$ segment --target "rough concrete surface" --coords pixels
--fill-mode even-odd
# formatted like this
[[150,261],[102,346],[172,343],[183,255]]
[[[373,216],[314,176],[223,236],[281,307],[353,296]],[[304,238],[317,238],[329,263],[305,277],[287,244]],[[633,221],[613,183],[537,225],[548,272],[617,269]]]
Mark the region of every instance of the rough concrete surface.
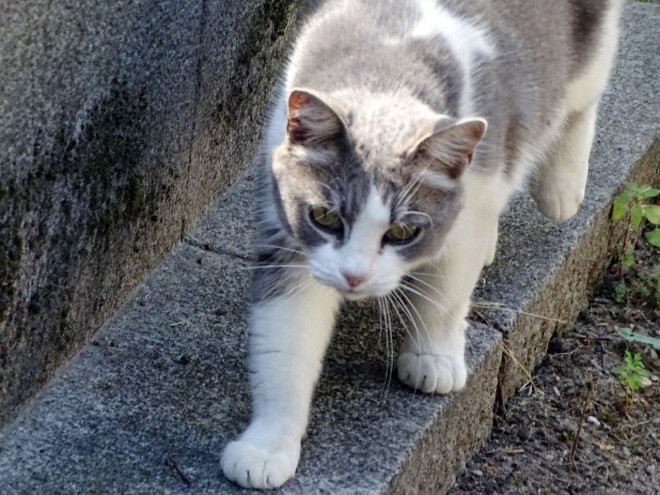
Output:
[[205,211],[206,206],[254,159],[255,145],[269,93],[288,45],[297,13],[298,0],[220,1],[188,0],[184,1],[104,2],[66,0],[61,2],[3,2],[0,8],[0,188],[0,425],[15,415],[20,404],[33,393],[87,340]]
[[[67,369],[39,394],[30,409],[0,435],[0,485],[7,494],[58,493],[74,494],[205,493],[247,493],[224,480],[218,459],[224,445],[243,429],[249,418],[249,397],[246,368],[246,303],[249,273],[243,261],[183,245],[168,258],[118,315],[94,337]],[[372,305],[354,305],[342,314],[313,405],[312,417],[297,476],[280,493],[380,493],[390,483],[392,494],[420,486],[431,491],[446,484],[457,464],[461,464],[484,443],[490,432],[497,371],[501,358],[501,336],[478,323],[469,330],[470,387],[464,392],[441,398],[414,393],[394,380],[387,384],[387,356],[379,339],[378,318]],[[433,472],[436,476],[416,476]]]

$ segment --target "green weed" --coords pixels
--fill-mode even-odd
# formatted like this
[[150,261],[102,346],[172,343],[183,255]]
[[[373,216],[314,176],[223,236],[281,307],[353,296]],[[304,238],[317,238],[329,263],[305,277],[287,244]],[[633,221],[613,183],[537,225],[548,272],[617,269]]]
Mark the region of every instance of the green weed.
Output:
[[629,406],[634,393],[642,387],[642,379],[647,376],[647,371],[645,367],[640,353],[631,354],[631,352],[626,350],[623,363],[615,367],[612,371],[619,379],[625,389],[626,395],[626,402]]
[[618,246],[619,274],[620,282],[615,288],[613,299],[620,303],[627,302],[629,295],[647,297],[652,294],[660,305],[660,259],[650,274],[637,271],[637,280],[633,281],[629,287],[624,280],[623,272],[635,267],[634,244],[631,240],[634,236],[634,231],[639,228],[644,220],[656,227],[645,234],[646,241],[655,246],[660,247],[660,205],[646,204],[649,200],[660,196],[660,190],[646,185],[641,186],[631,182],[626,182],[624,191],[614,200],[611,217],[613,221],[625,221],[626,228],[622,243]]

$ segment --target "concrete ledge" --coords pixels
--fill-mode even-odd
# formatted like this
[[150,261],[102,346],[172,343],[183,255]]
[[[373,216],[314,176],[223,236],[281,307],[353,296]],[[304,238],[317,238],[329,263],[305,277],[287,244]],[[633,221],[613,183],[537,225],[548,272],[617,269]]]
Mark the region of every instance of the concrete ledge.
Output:
[[[245,362],[247,335],[245,317],[249,273],[245,264],[230,257],[209,253],[184,244],[176,250],[129,303],[94,339],[34,402],[29,411],[0,435],[0,485],[7,494],[42,493],[182,493],[219,493],[242,492],[224,479],[218,463],[223,446],[243,428],[249,419],[249,397]],[[376,493],[389,484],[391,493],[401,493],[400,488],[445,486],[452,475],[486,440],[490,432],[497,371],[501,358],[501,335],[477,323],[470,330],[468,360],[471,372],[469,393],[443,398],[415,394],[395,381],[386,386],[386,356],[378,340],[377,317],[371,305],[357,305],[342,314],[315,400],[311,422],[297,477],[281,493],[309,493],[325,488],[330,493]],[[410,477],[421,469],[438,473],[426,479]],[[461,426],[455,425],[457,418],[470,419]],[[447,455],[438,456],[438,444]]]
[[[660,158],[658,81],[660,32],[656,29],[658,6],[638,3],[626,7],[621,53],[611,86],[602,103],[587,200],[574,220],[558,225],[541,219],[527,197],[517,198],[503,217],[500,249],[495,263],[483,276],[474,298],[504,305],[506,310],[476,305],[474,314],[494,328],[473,321],[468,334],[469,383],[464,391],[445,397],[429,397],[403,388],[395,379],[387,387],[386,374],[388,356],[378,340],[378,317],[372,305],[349,305],[343,310],[314,401],[311,423],[296,478],[277,493],[443,493],[467,461],[489,435],[499,384],[499,400],[507,400],[545,352],[549,336],[571,322],[606,264],[619,233],[607,220],[611,201],[623,181],[658,182]],[[68,495],[96,493],[164,494],[249,493],[225,481],[218,462],[224,444],[243,428],[249,419],[249,395],[245,365],[247,334],[245,317],[247,294],[252,183],[248,172],[115,316],[16,421],[0,432],[0,484],[3,494],[64,493]]]

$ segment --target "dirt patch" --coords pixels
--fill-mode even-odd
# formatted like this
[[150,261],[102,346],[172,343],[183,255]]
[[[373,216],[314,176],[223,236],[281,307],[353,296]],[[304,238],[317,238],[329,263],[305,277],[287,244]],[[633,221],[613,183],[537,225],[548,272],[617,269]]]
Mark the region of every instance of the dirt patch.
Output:
[[[450,494],[521,494],[544,493],[593,494],[659,494],[660,490],[660,363],[657,351],[647,344],[626,342],[616,331],[622,327],[646,328],[651,336],[660,337],[660,306],[653,286],[643,287],[660,260],[660,249],[640,240],[635,251],[636,265],[629,270],[622,270],[618,262],[613,262],[605,274],[603,283],[572,329],[550,342],[547,356],[534,372],[532,381],[524,385],[499,413],[489,442],[467,466],[467,472],[457,480]],[[622,363],[626,349],[633,354],[640,353],[648,373],[645,386],[627,398],[624,387],[612,370]],[[623,298],[616,296],[617,287],[623,280],[629,289]]]

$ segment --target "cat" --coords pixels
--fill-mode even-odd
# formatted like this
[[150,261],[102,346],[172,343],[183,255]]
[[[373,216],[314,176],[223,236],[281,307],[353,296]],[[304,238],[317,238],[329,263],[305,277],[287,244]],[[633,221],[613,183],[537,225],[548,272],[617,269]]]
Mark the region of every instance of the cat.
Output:
[[257,211],[256,263],[250,320],[251,340],[250,354],[253,418],[245,432],[225,448],[221,462],[225,477],[248,488],[278,488],[296,472],[314,390],[340,302],[396,294],[408,307],[412,334],[403,343],[396,367],[403,384],[424,392],[446,394],[466,385],[465,329],[471,294],[483,267],[492,263],[496,250],[499,216],[513,192],[527,186],[541,213],[560,222],[574,215],[583,199],[598,103],[606,84],[616,49],[621,0],[326,0],[311,14],[299,34],[274,103],[264,140]]

